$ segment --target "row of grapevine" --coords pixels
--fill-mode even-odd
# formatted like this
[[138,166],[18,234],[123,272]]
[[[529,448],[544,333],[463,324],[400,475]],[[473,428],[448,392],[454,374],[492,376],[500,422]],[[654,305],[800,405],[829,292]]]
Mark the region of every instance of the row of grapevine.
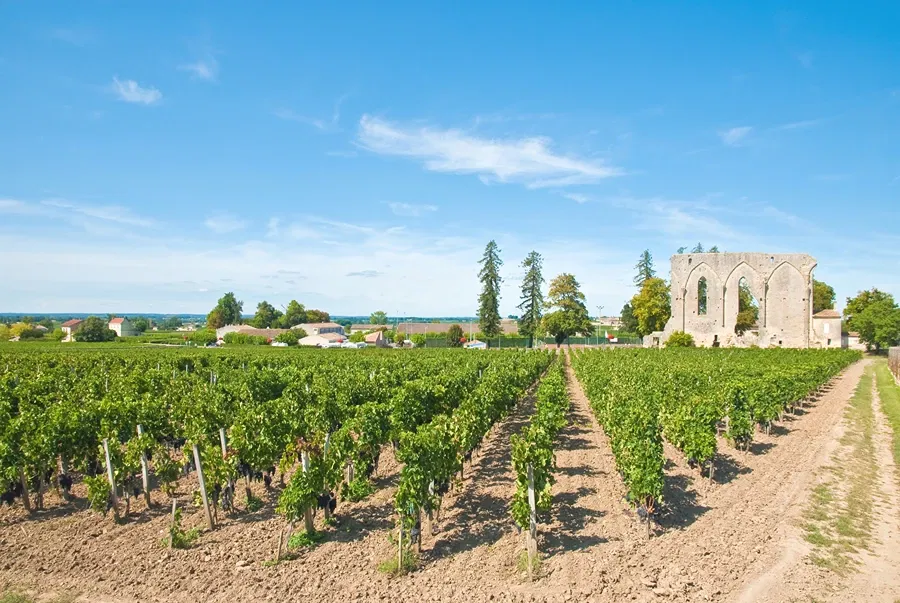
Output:
[[536,534],[538,513],[545,515],[550,511],[552,500],[553,473],[555,469],[554,441],[558,433],[567,423],[567,414],[570,406],[566,383],[563,356],[558,356],[542,380],[537,390],[535,411],[528,426],[523,429],[521,434],[511,435],[513,469],[516,475],[516,488],[511,507],[511,515],[517,526],[526,533],[526,550],[528,558],[528,573],[532,576],[537,550]]
[[617,467],[628,489],[627,499],[647,518],[649,531],[651,517],[663,499],[663,437],[680,450],[691,464],[708,468],[711,476],[719,431],[737,447],[747,449],[753,437],[755,424],[765,428],[821,388],[845,367],[859,358],[859,353],[843,350],[625,350],[582,353],[572,361],[596,415],[610,439]]
[[[303,488],[302,510],[309,510],[312,495],[335,490],[346,464],[360,468],[357,479],[366,479],[376,463],[380,446],[401,432],[455,406],[465,390],[474,386],[480,372],[487,369],[496,355],[478,355],[459,350],[346,353],[313,351],[278,355],[254,352],[129,350],[112,352],[22,353],[0,355],[0,490],[19,485],[27,505],[33,492],[38,508],[51,481],[71,485],[71,472],[83,476],[96,509],[107,510],[110,496],[122,492],[127,499],[141,488],[146,467],[169,494],[183,467],[202,465],[213,505],[232,506],[236,478],[270,480],[278,465],[282,476],[305,459],[308,487]],[[289,518],[297,488],[287,488],[281,507]],[[113,468],[111,489],[106,475],[107,455]]]
[[[404,550],[416,539],[421,547],[421,516],[423,511],[430,516],[439,510],[442,496],[446,494],[449,483],[457,472],[462,472],[464,464],[495,423],[503,417],[524,395],[529,386],[535,382],[551,360],[548,354],[538,351],[498,355],[483,372],[476,386],[469,390],[456,408],[437,415],[429,422],[401,434],[397,456],[403,466],[395,499],[399,520],[398,569],[403,567]],[[404,542],[404,533],[410,536]]]

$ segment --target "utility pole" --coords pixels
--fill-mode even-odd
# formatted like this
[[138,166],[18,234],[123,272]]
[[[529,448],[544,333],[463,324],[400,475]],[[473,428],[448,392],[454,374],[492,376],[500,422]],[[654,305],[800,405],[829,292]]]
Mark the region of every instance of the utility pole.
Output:
[[603,305],[597,305],[598,311],[598,348],[600,344],[600,333],[601,323],[602,311],[604,306]]

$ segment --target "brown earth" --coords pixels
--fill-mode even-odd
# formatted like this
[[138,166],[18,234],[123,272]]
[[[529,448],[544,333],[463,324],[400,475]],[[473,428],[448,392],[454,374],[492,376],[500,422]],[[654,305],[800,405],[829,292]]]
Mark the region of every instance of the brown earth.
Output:
[[[256,491],[268,501],[261,511],[223,519],[215,531],[203,534],[192,549],[168,551],[159,544],[169,526],[164,495],[154,492],[159,508],[148,513],[139,501],[127,523],[119,526],[85,510],[84,498],[66,506],[51,494],[46,509],[27,519],[21,507],[0,510],[0,590],[14,586],[44,593],[74,592],[85,601],[313,601],[670,601],[780,601],[779,587],[787,573],[806,572],[804,543],[797,535],[796,519],[806,499],[815,471],[833,452],[843,410],[867,362],[849,367],[817,401],[775,427],[770,435],[759,433],[747,455],[720,441],[714,482],[688,466],[679,452],[667,446],[665,507],[649,541],[643,524],[623,500],[624,490],[605,435],[596,423],[579,384],[570,370],[571,422],[559,435],[552,523],[540,526],[539,548],[544,558],[537,581],[530,583],[516,565],[525,544],[507,513],[515,485],[511,468],[509,436],[525,425],[534,405],[530,396],[490,433],[457,489],[448,496],[434,535],[425,521],[421,570],[394,580],[378,571],[378,564],[395,555],[393,499],[399,468],[388,448],[383,455],[378,491],[368,501],[338,505],[339,528],[325,528],[327,541],[292,560],[268,567],[284,522],[273,513],[278,492]],[[203,511],[189,504],[185,510],[186,526],[203,526]],[[195,486],[184,479],[182,497]]]

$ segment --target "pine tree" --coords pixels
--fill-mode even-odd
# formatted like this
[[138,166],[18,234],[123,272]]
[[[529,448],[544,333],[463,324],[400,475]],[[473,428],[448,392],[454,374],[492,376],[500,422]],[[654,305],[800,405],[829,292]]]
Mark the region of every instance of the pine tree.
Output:
[[522,312],[520,316],[518,328],[520,334],[528,338],[528,346],[533,348],[533,340],[539,329],[541,320],[544,301],[541,287],[544,282],[542,274],[542,256],[535,251],[531,251],[522,263],[521,266],[527,270],[522,283],[521,303],[517,306]]
[[634,284],[639,288],[641,288],[646,280],[655,277],[656,273],[653,266],[653,261],[652,254],[646,249],[641,255],[638,262],[635,266],[637,273],[634,279]]
[[478,275],[483,287],[478,299],[479,305],[478,317],[480,330],[488,339],[498,336],[501,332],[500,323],[499,306],[501,278],[498,271],[503,262],[499,256],[500,251],[495,241],[491,240],[486,247],[482,259],[480,260],[481,268]]

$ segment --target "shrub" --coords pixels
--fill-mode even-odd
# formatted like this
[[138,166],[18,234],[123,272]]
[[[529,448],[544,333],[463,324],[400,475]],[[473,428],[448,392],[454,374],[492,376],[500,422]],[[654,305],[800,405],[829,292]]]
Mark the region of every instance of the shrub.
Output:
[[199,330],[190,335],[190,341],[197,345],[206,345],[218,341],[215,330],[205,329],[203,330]]
[[275,341],[281,343],[285,343],[289,345],[297,345],[300,338],[301,338],[297,332],[292,330],[289,330],[275,337]]
[[417,346],[421,346],[426,344],[426,336],[423,334],[414,334],[411,337],[411,342]]
[[82,324],[79,330],[75,333],[74,337],[77,342],[102,342],[113,341],[117,337],[115,331],[108,328],[108,321],[95,316],[90,316]]
[[674,331],[664,344],[664,347],[695,347],[695,343],[692,335],[681,331]]
[[447,341],[449,347],[461,347],[464,338],[464,334],[460,325],[455,324],[450,326],[447,332]]

